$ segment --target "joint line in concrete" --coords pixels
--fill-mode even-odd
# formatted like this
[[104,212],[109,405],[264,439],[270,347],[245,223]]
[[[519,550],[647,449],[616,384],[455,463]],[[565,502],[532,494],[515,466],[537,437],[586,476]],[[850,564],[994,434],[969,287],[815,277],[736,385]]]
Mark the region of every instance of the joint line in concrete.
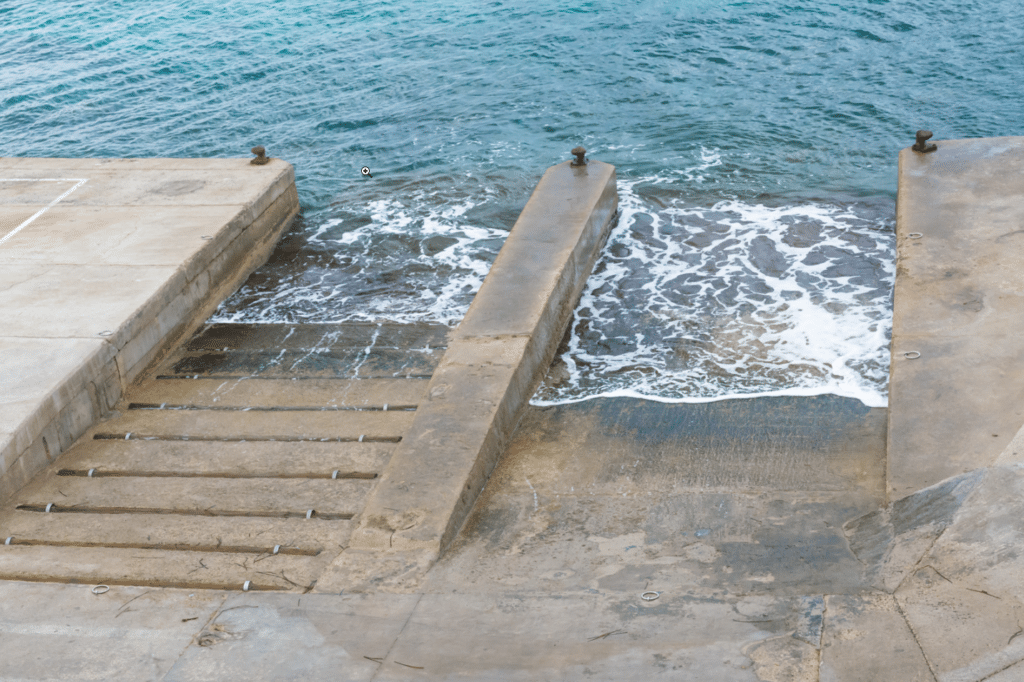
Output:
[[894,593],[892,596],[893,602],[898,612],[902,618],[918,647],[932,677],[933,682],[938,682],[939,678],[937,673],[922,644],[902,605]]

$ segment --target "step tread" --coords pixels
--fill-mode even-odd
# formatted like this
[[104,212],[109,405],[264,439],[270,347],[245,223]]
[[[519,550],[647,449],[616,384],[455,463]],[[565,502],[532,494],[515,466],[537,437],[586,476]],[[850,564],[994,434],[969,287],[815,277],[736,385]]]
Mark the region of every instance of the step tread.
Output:
[[361,434],[371,437],[399,438],[406,432],[416,413],[411,411],[296,411],[275,412],[257,411],[169,410],[130,410],[94,426],[85,437],[101,434],[171,437],[190,437],[236,439],[253,438],[269,439],[277,437],[282,438],[321,440],[326,439],[358,439]]
[[31,483],[16,496],[16,505],[43,506],[52,503],[59,508],[58,514],[69,513],[75,508],[156,509],[209,513],[255,512],[304,514],[309,509],[332,514],[355,514],[362,510],[364,501],[376,481],[355,479],[244,479],[168,478],[123,477],[101,478],[46,476]]
[[325,565],[325,559],[291,555],[250,555],[159,550],[40,546],[0,545],[0,579],[116,585],[120,584],[241,590],[246,580],[252,581],[253,592],[262,589],[301,592],[311,586]]
[[375,349],[368,353],[360,349],[285,350],[237,350],[215,351],[209,350],[176,352],[160,365],[154,376],[186,377],[191,376],[224,377],[301,378],[360,377],[369,378],[390,378],[431,375],[443,356],[444,349],[416,350]]
[[0,515],[0,546],[9,536],[15,539],[11,542],[38,541],[53,543],[81,543],[107,545],[129,544],[192,547],[217,546],[231,548],[255,548],[271,553],[275,545],[315,552],[340,552],[347,543],[354,521],[293,518],[281,519],[277,518],[217,517],[117,514],[108,515],[77,514],[49,514],[14,510]]
[[51,474],[60,469],[86,470],[93,468],[110,471],[201,472],[232,472],[238,475],[262,475],[275,474],[351,472],[380,473],[396,447],[396,443],[356,442],[287,442],[275,441],[237,442],[135,440],[103,440],[81,439],[59,459]]
[[416,405],[425,398],[428,380],[399,378],[395,379],[308,379],[296,381],[253,379],[169,379],[149,381],[129,392],[128,402],[159,404],[231,407],[346,407]]
[[185,350],[244,349],[296,349],[352,347],[357,348],[410,348],[443,347],[447,345],[448,337],[453,330],[446,325],[434,323],[405,324],[364,322],[337,323],[265,324],[259,323],[215,323],[206,326],[185,344]]

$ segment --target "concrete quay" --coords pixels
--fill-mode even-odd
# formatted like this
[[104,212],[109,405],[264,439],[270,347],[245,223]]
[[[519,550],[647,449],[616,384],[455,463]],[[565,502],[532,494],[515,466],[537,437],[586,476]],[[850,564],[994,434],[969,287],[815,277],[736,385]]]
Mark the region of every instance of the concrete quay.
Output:
[[921,154],[908,149],[901,151],[897,213],[898,268],[894,297],[888,460],[888,494],[896,499],[955,475],[994,464],[1024,425],[1024,163],[1024,137],[943,141],[934,152]]
[[111,409],[142,371],[199,325],[268,255],[299,209],[292,165],[278,159],[258,167],[243,159],[54,159],[2,158],[0,168],[0,392],[0,503],[6,501]]
[[[920,370],[930,358],[938,374],[956,371],[958,348],[932,358],[928,336],[894,324],[892,395],[888,411],[833,396],[766,398],[681,406],[618,397],[548,408],[525,404],[546,369],[613,213],[614,170],[593,161],[586,169],[556,165],[538,186],[463,324],[454,331],[441,328],[206,325],[142,373],[111,414],[0,509],[0,543],[16,529],[15,544],[0,546],[0,680],[594,680],[1020,682],[1024,676],[1024,433],[1013,423],[1013,396],[993,383],[990,406],[1011,429],[946,475],[939,470],[965,444],[918,440],[957,411],[958,392],[928,393],[940,378]],[[946,201],[959,173],[978,189],[987,183],[975,162],[1020,163],[1024,138],[943,142],[928,156],[901,152],[897,304],[940,336],[961,318],[940,286],[905,287],[918,263],[961,258],[984,246],[985,206],[972,204],[972,221],[958,222],[970,199]],[[932,206],[929,228],[939,235],[961,230],[962,252],[931,250],[918,261],[914,205]],[[1016,335],[979,328],[998,362],[1012,356]],[[1024,190],[989,168],[1008,212],[1024,203]],[[962,267],[961,279],[1001,283],[1016,276],[980,266]],[[255,510],[281,515],[196,515],[180,512]],[[927,183],[930,162],[942,170],[943,182]],[[142,506],[175,513],[132,516]],[[974,150],[951,163],[959,144]],[[56,498],[56,514],[37,508]],[[911,342],[922,357],[902,356]],[[989,377],[978,357],[973,371]],[[307,519],[297,509],[324,511]]]

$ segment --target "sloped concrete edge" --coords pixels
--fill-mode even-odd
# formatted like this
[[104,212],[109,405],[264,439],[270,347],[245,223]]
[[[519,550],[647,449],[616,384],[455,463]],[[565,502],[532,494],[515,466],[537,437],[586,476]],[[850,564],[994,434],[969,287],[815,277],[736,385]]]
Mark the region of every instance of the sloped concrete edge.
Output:
[[[427,400],[419,405],[414,422],[393,455],[369,500],[348,547],[320,579],[316,591],[331,592],[364,588],[415,589],[415,575],[422,575],[456,536],[515,429],[531,395],[551,363],[579,297],[613,223],[618,204],[614,166],[591,160],[587,166],[575,167],[568,162],[549,168],[532,194],[431,379]],[[401,556],[411,570],[393,566],[380,576],[371,567],[391,564]]]
[[4,503],[96,423],[108,416],[126,388],[155,362],[195,330],[256,268],[266,261],[280,237],[300,212],[292,165],[280,160],[273,160],[281,168],[258,199],[241,207],[237,215],[213,234],[208,245],[183,264],[149,300],[92,350],[82,355],[81,361],[22,422],[0,437],[0,504]]
[[10,434],[0,434],[0,505],[7,500],[66,449],[97,420],[99,415],[109,411],[120,398],[122,387],[116,364],[115,350],[111,344],[96,340],[45,340],[55,351],[72,355],[74,365],[60,384],[53,388],[22,423],[15,426]]

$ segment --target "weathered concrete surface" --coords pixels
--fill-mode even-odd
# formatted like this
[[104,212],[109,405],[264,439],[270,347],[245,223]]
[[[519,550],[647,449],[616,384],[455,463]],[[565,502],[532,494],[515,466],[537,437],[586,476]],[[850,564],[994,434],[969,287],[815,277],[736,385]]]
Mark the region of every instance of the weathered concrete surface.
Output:
[[[936,152],[921,154],[905,148],[900,154],[897,214],[898,264],[894,300],[888,459],[888,485],[890,497],[898,498],[962,472],[992,464],[1024,423],[1024,334],[1020,333],[1024,312],[1024,138],[1018,137],[939,141]],[[908,352],[921,353],[919,358],[907,359]]]
[[130,682],[164,679],[194,636],[223,605],[227,595],[214,592],[157,591],[134,587],[113,587],[104,595],[94,595],[89,586],[0,582],[0,679],[12,682],[31,680],[104,680]]
[[550,408],[529,408],[516,437],[501,460],[462,535],[423,583],[428,590],[486,590],[489,584],[561,595],[603,590],[641,592],[646,589],[695,598],[730,594],[788,596],[857,593],[865,589],[863,565],[849,549],[842,523],[876,508],[882,499],[885,410],[866,408],[856,400],[823,396],[814,398],[766,398],[703,404],[668,404],[630,399],[603,399]]
[[832,595],[826,598],[824,611],[826,624],[823,630],[819,682],[878,682],[882,680],[898,680],[902,682],[933,682],[934,677],[910,628],[904,618],[895,599],[889,594],[868,594],[864,595]]
[[265,166],[251,166],[246,159],[34,159],[0,158],[0,292],[0,319],[5,320],[0,334],[0,501],[6,500],[114,406],[125,388],[154,360],[196,325],[262,261],[299,210],[292,166],[278,159]]
[[89,587],[8,583],[3,597],[28,597],[26,605],[0,613],[0,679],[21,681],[98,679],[190,682],[241,679],[263,682],[319,679],[358,680],[628,680],[667,679],[718,682],[809,682],[817,679],[820,636],[820,600],[764,598],[691,599],[670,595],[645,603],[636,594],[607,591],[568,597],[521,592],[486,594],[395,594],[323,595],[237,594],[115,587],[103,595],[91,595]]
[[610,228],[617,208],[615,170],[607,164],[591,160],[587,166],[573,167],[567,162],[550,168],[542,178],[517,221],[430,381],[426,399],[371,495],[348,549],[338,560],[334,574],[324,575],[317,589],[333,591],[369,576],[398,570],[403,577],[429,566],[454,538],[520,419],[523,408],[550,364],[576,302]]
[[865,565],[867,576],[888,576],[874,585],[893,595],[938,681],[982,681],[1024,660],[1024,559],[1019,551],[1024,544],[1024,467],[1012,465],[986,468],[961,475],[901,499],[863,518],[852,520],[846,527],[852,548]]
[[[111,416],[95,425],[56,462],[20,490],[0,514],[0,578],[8,580],[78,582],[193,588],[310,591],[327,565],[346,549],[356,519],[395,447],[409,427],[427,384],[423,379],[394,378],[431,347],[442,350],[450,329],[440,325],[358,325],[213,325],[205,327],[151,369],[144,382],[129,388]],[[214,350],[229,357],[234,378],[210,372],[192,379],[163,378],[190,353]],[[294,355],[275,351],[273,361],[245,354],[269,339]],[[366,366],[391,366],[390,378],[362,378]],[[327,364],[348,378],[315,376]],[[397,350],[397,342],[415,341],[416,349]],[[347,366],[336,359],[356,355]],[[393,360],[373,362],[389,352]],[[273,369],[276,379],[260,378]]]
[[[429,572],[403,583],[371,579],[322,594],[283,594],[222,592],[112,587],[109,595],[91,595],[89,587],[0,582],[0,679],[79,679],[107,674],[109,662],[93,655],[95,648],[117,643],[123,679],[191,681],[228,679],[625,680],[671,679],[720,682],[1014,681],[1024,662],[1024,567],[1018,554],[1024,543],[1024,468],[1008,466],[970,472],[884,506],[885,412],[842,397],[772,398],[677,406],[629,399],[600,400],[552,408],[530,408],[459,537]],[[266,572],[312,582],[315,571],[293,557],[274,557]],[[82,581],[90,580],[90,549],[77,548]],[[230,576],[223,562],[208,561],[196,570]],[[252,542],[241,523],[224,542]],[[44,661],[28,655],[29,647],[49,652]],[[648,589],[658,594],[651,602],[639,598]],[[414,557],[394,563],[407,571]]]

